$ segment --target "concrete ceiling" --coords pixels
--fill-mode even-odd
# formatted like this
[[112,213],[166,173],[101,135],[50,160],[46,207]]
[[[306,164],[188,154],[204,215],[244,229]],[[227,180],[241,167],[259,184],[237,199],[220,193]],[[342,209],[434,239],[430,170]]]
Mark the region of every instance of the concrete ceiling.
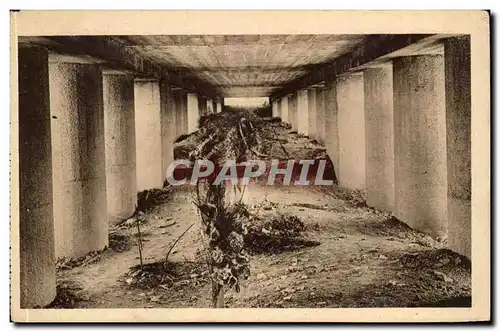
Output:
[[308,74],[310,70],[318,65],[329,62],[352,50],[366,40],[368,36],[360,35],[161,35],[151,36],[115,36],[111,38],[120,43],[126,48],[139,54],[143,57],[160,66],[164,66],[178,71],[185,75],[204,81],[213,86],[226,97],[241,97],[268,96],[290,82]]

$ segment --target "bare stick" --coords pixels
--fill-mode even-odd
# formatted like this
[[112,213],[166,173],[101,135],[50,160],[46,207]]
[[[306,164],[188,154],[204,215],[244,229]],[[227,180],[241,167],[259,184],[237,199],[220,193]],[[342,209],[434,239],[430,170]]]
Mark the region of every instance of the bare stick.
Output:
[[138,245],[140,262],[140,266],[141,270],[143,269],[143,265],[142,250],[142,238],[140,230],[140,222],[138,217],[136,222],[138,233]]
[[173,244],[168,251],[166,255],[165,262],[165,264],[168,264],[168,259],[170,255],[170,254],[174,247],[177,243],[187,232],[190,228],[194,226],[194,223],[193,223],[179,236]]

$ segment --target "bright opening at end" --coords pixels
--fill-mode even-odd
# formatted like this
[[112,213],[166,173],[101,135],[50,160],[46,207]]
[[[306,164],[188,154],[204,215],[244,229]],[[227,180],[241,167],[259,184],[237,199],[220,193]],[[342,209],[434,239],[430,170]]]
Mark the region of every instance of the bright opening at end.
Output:
[[263,97],[241,98],[233,97],[231,98],[224,98],[224,102],[226,106],[252,107],[260,107],[269,105],[269,98],[267,97]]

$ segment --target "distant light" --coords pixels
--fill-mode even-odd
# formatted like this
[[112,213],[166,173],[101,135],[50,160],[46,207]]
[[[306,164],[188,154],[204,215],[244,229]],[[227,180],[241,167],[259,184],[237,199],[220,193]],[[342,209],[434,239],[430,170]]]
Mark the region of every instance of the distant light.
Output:
[[224,98],[224,104],[228,106],[236,106],[251,107],[255,107],[267,105],[269,104],[269,98],[267,97],[250,97],[246,98],[240,97],[232,97],[228,98]]

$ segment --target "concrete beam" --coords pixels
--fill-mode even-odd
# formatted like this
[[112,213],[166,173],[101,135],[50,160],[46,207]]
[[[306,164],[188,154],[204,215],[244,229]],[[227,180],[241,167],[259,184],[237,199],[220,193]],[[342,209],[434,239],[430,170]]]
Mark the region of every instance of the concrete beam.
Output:
[[[280,90],[271,95],[271,100],[277,99],[292,92],[307,88],[313,85],[326,80],[332,76],[336,76],[364,65],[381,57],[385,56],[414,44],[426,47],[430,44],[435,43],[438,38],[443,38],[441,36],[426,34],[400,34],[396,35],[381,35],[369,36],[366,41],[361,44],[351,51],[326,64],[320,64],[309,70],[309,73],[284,85]],[[419,49],[415,47],[409,51]],[[401,56],[402,52],[397,55]]]
[[91,57],[93,61],[98,60],[104,62],[107,68],[119,70],[127,70],[133,72],[136,76],[140,76],[158,79],[166,78],[175,85],[188,91],[193,92],[203,93],[214,98],[221,93],[215,87],[199,78],[192,77],[188,78],[181,71],[169,69],[161,66],[145,58],[132,49],[128,48],[124,43],[110,37],[102,36],[49,36],[47,37],[19,37],[18,41],[22,44],[33,44],[40,45],[55,53],[84,57]]

